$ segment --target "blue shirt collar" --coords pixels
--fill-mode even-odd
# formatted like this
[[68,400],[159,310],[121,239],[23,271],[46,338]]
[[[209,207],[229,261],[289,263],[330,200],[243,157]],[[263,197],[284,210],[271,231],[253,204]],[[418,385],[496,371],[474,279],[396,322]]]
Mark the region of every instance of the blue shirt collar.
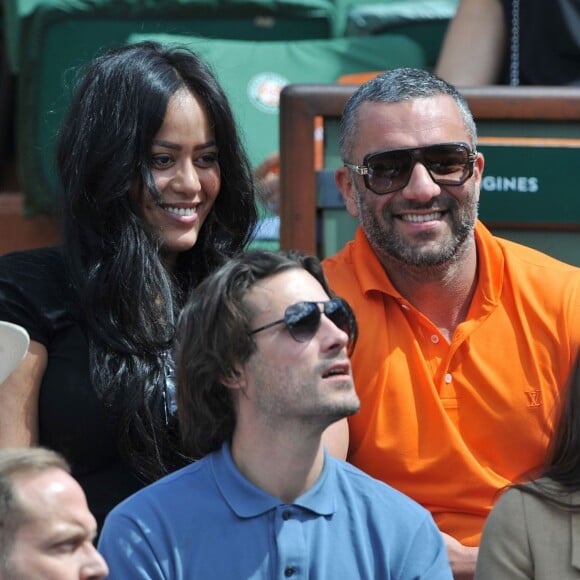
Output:
[[[225,442],[221,449],[210,456],[213,472],[217,486],[225,500],[237,516],[243,518],[249,518],[256,517],[285,504],[279,499],[262,490],[250,482],[241,474],[233,461],[229,444]],[[323,469],[320,476],[312,488],[294,501],[291,505],[303,508],[321,516],[330,516],[336,511],[336,468],[332,459],[325,450]]]

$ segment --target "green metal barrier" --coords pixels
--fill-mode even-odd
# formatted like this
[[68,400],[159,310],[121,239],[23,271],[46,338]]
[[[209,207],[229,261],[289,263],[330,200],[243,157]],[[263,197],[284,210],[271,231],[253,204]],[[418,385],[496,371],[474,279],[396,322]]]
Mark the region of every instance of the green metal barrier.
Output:
[[509,226],[516,223],[527,226],[542,226],[577,225],[580,220],[580,195],[578,195],[578,175],[577,170],[580,159],[580,137],[576,146],[538,146],[480,145],[479,150],[484,154],[486,162],[482,185],[480,204],[480,213],[483,219],[495,224],[495,227]]

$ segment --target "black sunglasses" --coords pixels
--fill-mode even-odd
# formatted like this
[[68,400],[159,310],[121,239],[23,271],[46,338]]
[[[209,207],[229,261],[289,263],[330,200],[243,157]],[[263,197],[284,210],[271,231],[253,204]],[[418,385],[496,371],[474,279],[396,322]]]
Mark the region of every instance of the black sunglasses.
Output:
[[344,166],[363,176],[366,188],[378,195],[383,195],[403,189],[408,183],[416,163],[420,162],[427,170],[432,180],[438,185],[453,186],[458,186],[464,183],[472,176],[477,153],[465,143],[445,143],[416,148],[391,150],[368,154],[364,157],[362,165],[344,163]]
[[357,326],[353,311],[345,300],[338,298],[334,298],[328,301],[309,302],[309,301],[298,302],[287,307],[283,318],[272,322],[253,330],[248,334],[252,335],[279,324],[284,323],[290,335],[298,342],[307,342],[316,334],[321,322],[321,311],[319,306],[323,306],[323,311],[327,318],[336,326],[347,334],[349,338],[349,352],[354,346],[357,334]]

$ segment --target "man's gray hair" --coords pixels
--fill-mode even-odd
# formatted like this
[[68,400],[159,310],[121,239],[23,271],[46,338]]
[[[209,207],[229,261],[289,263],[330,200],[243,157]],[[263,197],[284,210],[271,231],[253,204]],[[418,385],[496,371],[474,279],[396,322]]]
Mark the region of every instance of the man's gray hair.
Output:
[[477,137],[476,126],[471,112],[465,99],[456,88],[442,79],[423,69],[411,68],[398,68],[383,72],[376,77],[366,82],[358,88],[348,100],[343,112],[340,128],[340,137],[339,141],[341,158],[345,162],[355,162],[351,158],[352,152],[359,128],[358,123],[358,112],[361,105],[366,102],[398,103],[404,101],[421,98],[427,98],[443,95],[451,96],[455,101],[462,115],[471,143],[472,148],[476,147]]

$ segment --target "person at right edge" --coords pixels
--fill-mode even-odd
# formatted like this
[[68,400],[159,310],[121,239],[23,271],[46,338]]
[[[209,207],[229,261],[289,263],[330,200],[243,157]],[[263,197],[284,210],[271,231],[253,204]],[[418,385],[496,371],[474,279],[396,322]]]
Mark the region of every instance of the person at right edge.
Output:
[[458,86],[470,86],[504,84],[513,85],[580,85],[580,1],[573,0],[461,0],[455,16],[449,24],[435,70],[437,75]]
[[476,580],[554,580],[572,580],[580,577],[580,561],[577,554],[580,544],[580,443],[580,355],[570,378],[568,389],[548,458],[539,478],[511,485],[495,506],[485,524],[476,570]]
[[355,239],[323,263],[332,289],[351,304],[360,324],[359,344],[352,357],[353,373],[362,410],[350,419],[349,461],[372,476],[390,484],[430,510],[445,539],[449,557],[456,579],[473,578],[483,524],[500,490],[543,461],[554,426],[554,414],[580,344],[580,269],[518,244],[495,237],[478,219],[478,203],[485,158],[478,152],[475,122],[464,98],[453,86],[422,69],[389,70],[359,87],[347,102],[341,122],[340,151],[344,164],[334,175],[349,213],[360,220]]

